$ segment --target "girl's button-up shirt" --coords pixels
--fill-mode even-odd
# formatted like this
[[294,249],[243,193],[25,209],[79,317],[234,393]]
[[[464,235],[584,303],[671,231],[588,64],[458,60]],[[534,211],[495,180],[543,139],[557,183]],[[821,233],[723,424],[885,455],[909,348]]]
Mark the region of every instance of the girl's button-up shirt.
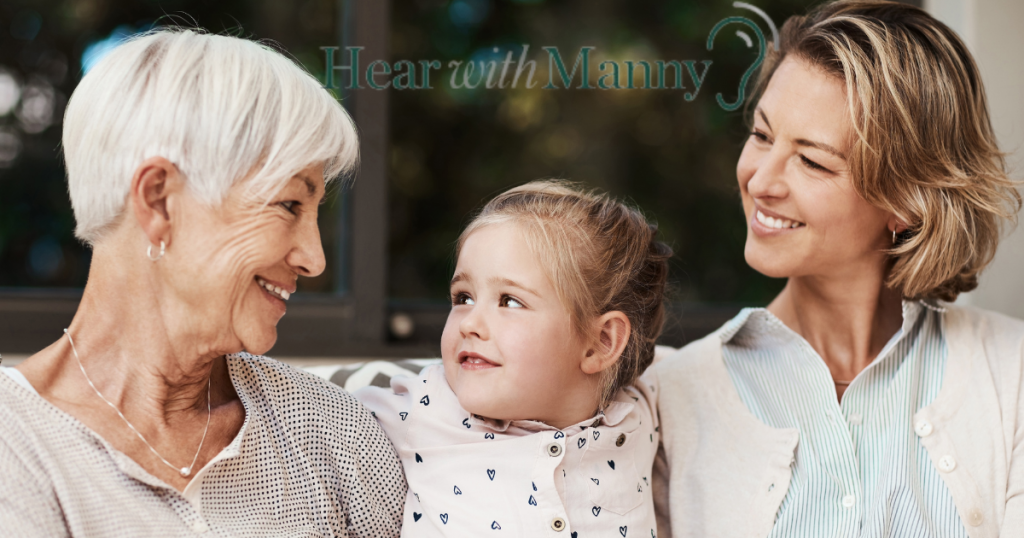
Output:
[[500,536],[540,536],[584,538],[590,536],[653,537],[657,533],[650,486],[652,465],[660,442],[654,404],[657,387],[653,379],[645,377],[619,392],[602,414],[562,430],[534,421],[498,421],[475,416],[464,410],[446,380],[442,365],[425,368],[417,378],[394,377],[390,389],[368,387],[355,392],[381,424],[398,451],[410,486],[405,505],[403,536],[478,536],[501,530]]

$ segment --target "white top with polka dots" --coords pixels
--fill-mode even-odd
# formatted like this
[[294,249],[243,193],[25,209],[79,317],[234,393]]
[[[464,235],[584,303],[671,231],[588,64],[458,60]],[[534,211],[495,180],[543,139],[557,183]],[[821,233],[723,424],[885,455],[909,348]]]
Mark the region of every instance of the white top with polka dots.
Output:
[[368,387],[354,392],[379,420],[400,454],[410,488],[406,499],[403,537],[482,536],[500,530],[502,536],[540,536],[586,538],[590,536],[652,537],[657,532],[650,485],[651,471],[659,442],[655,401],[656,381],[646,377],[619,392],[602,414],[562,430],[534,421],[494,421],[465,412],[445,379],[443,365],[425,368],[418,377],[392,377],[390,389]]
[[183,494],[157,479],[78,421],[7,375],[0,375],[0,510],[0,532],[3,536],[112,538],[149,536],[284,537],[398,537],[406,486],[400,464],[389,441],[367,411],[352,396],[331,383],[268,358],[242,354],[227,356],[230,376],[247,414],[237,437],[193,478]]

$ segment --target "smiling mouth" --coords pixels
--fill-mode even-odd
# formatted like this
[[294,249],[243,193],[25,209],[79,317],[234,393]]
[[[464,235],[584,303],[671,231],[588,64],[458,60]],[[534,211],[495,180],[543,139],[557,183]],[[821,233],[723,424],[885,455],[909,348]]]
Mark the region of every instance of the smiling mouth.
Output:
[[283,301],[288,301],[291,295],[288,291],[269,283],[261,278],[257,276],[255,279],[258,285],[264,289],[270,295]]
[[777,218],[766,215],[759,210],[756,210],[755,217],[758,222],[769,228],[778,229],[789,229],[802,227],[806,225],[800,222],[781,218]]
[[471,370],[498,367],[499,365],[478,354],[469,352],[463,352],[458,355],[459,364],[462,368]]

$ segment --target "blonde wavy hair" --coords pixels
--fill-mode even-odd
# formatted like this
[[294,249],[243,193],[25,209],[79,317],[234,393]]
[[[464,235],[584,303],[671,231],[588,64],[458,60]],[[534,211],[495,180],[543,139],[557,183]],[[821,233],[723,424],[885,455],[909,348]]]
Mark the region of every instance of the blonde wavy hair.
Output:
[[638,211],[602,193],[584,190],[569,182],[550,180],[531,182],[511,189],[492,199],[461,233],[457,244],[456,259],[467,237],[487,225],[510,223],[520,225],[530,249],[535,253],[554,284],[560,300],[569,312],[574,330],[589,345],[587,330],[589,320],[611,311],[621,311],[629,318],[631,330],[626,347],[616,363],[605,371],[602,392],[602,407],[610,401],[618,389],[630,385],[653,361],[656,340],[661,333],[665,319],[665,295],[672,248],[657,239],[657,226],[651,223]]
[[750,103],[756,103],[778,67],[788,55],[799,58],[844,81],[857,138],[849,159],[856,191],[871,204],[893,214],[908,226],[890,252],[892,258],[887,284],[907,298],[954,300],[959,294],[976,288],[979,273],[994,258],[1003,222],[1014,222],[1022,200],[1014,182],[1008,177],[1005,162],[992,129],[985,92],[976,63],[962,40],[948,27],[919,8],[896,2],[849,0],[826,3],[804,16],[790,17],[781,29],[779,49],[770,46]]

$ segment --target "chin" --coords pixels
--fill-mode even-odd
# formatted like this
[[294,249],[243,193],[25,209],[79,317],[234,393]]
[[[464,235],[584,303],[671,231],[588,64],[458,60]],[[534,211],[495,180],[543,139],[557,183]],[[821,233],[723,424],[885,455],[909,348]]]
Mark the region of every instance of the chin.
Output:
[[744,253],[747,264],[756,271],[770,278],[787,278],[793,275],[795,271],[791,263],[778,253],[764,248],[752,245],[749,239]]
[[259,331],[259,334],[251,334],[241,338],[244,350],[249,353],[255,355],[264,355],[270,351],[276,343],[277,337],[276,327],[267,330]]
[[500,405],[495,405],[493,394],[487,391],[461,390],[456,394],[458,399],[460,406],[469,413],[493,419],[505,419],[505,415],[508,410],[504,409],[505,413]]

